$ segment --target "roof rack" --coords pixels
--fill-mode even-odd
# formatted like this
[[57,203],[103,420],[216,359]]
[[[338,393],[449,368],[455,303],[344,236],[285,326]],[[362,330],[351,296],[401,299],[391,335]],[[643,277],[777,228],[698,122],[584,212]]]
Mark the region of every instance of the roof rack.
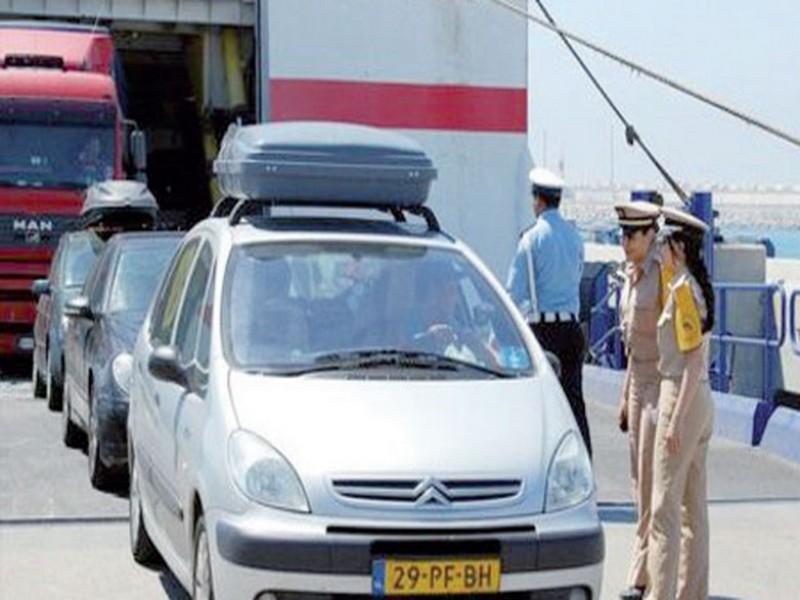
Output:
[[[271,219],[271,209],[279,206],[290,207],[334,208],[343,209],[374,210],[391,214],[397,224],[407,222],[406,213],[423,218],[427,224],[428,230],[437,233],[441,232],[441,227],[435,214],[430,208],[424,205],[417,205],[401,206],[393,204],[382,204],[351,201],[307,201],[272,199],[246,199],[240,200],[230,209],[230,198],[226,198],[217,205],[212,213],[211,217],[223,217],[228,214],[229,223],[234,226],[240,224],[244,217],[256,214],[253,209],[262,208],[261,217]],[[227,202],[226,207],[221,206]],[[263,214],[266,209],[267,215]]]

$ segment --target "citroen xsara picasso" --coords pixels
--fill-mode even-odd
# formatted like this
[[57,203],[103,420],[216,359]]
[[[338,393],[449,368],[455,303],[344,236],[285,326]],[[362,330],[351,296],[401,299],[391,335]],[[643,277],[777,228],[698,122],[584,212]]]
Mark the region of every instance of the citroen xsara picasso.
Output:
[[241,199],[229,215],[217,214],[197,225],[182,242],[141,330],[134,354],[129,421],[131,540],[134,557],[142,563],[162,557],[194,598],[265,600],[317,597],[520,593],[523,597],[574,600],[599,598],[604,548],[590,463],[565,397],[543,352],[495,278],[466,246],[440,230],[436,217],[424,204],[435,171],[420,147],[398,135],[350,125],[298,123],[233,128],[214,167],[228,196]]

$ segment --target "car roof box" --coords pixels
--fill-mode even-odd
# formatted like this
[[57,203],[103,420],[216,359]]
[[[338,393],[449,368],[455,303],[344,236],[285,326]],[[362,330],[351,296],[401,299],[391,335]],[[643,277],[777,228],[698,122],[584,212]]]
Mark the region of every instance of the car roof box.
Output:
[[118,180],[109,180],[92,184],[85,192],[84,201],[80,216],[84,218],[101,213],[105,214],[111,212],[121,211],[130,212],[145,212],[155,215],[158,211],[158,206],[154,196],[144,183],[138,181]]
[[387,206],[404,208],[422,206],[427,199],[431,184],[437,174],[431,160],[417,143],[397,133],[360,125],[326,122],[283,122],[246,126],[232,125],[227,132],[213,169],[224,194],[233,198],[285,202],[294,204]]

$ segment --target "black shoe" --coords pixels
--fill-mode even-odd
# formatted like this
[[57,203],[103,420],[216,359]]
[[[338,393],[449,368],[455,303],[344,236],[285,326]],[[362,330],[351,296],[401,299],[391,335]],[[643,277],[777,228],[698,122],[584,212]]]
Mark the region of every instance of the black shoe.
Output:
[[620,593],[620,600],[642,600],[644,597],[645,589],[638,587],[630,587]]

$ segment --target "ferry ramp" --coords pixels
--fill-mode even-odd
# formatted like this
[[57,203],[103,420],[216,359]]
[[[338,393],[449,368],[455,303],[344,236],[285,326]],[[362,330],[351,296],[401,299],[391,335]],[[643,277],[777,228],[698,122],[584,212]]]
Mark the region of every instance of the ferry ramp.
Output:
[[[48,411],[43,401],[33,399],[29,382],[5,377],[0,383],[0,598],[120,599],[167,598],[186,600],[187,596],[169,573],[144,569],[134,563],[128,549],[127,503],[123,490],[109,494],[93,490],[88,482],[85,454],[64,448],[59,439],[59,415]],[[712,590],[712,599],[791,600],[797,599],[797,549],[800,545],[800,466],[755,449],[717,437],[713,441],[709,458]],[[614,388],[598,384],[593,369],[587,369],[586,392],[595,450],[595,467],[607,548],[602,599],[613,599],[622,587],[632,544],[635,513],[630,501],[626,438],[615,429]]]

